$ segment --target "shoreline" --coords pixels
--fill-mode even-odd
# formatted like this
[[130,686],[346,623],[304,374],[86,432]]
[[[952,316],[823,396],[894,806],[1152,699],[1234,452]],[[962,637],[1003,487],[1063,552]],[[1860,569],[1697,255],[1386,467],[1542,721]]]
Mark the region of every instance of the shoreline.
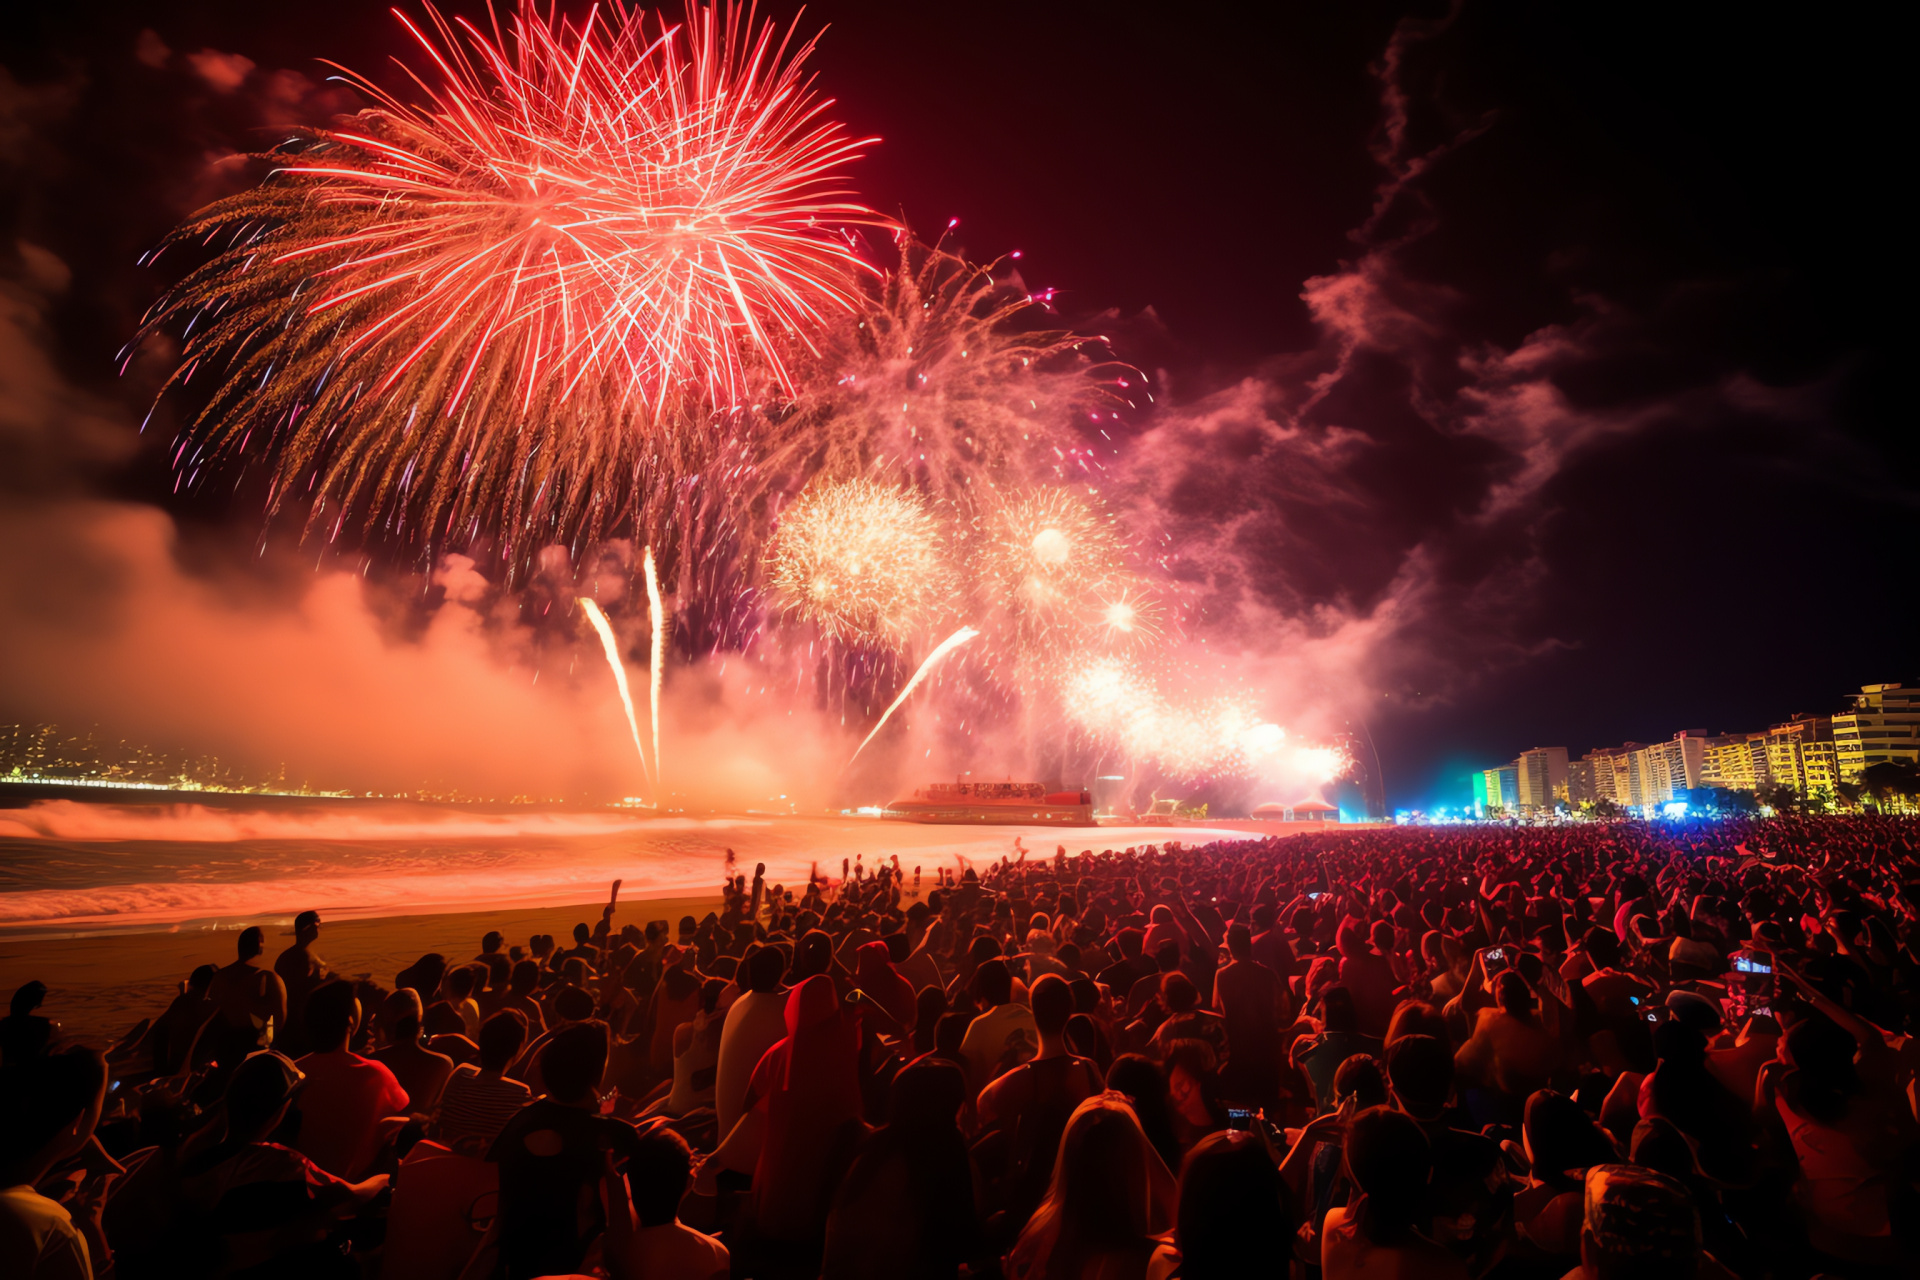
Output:
[[[238,932],[247,923],[259,923],[266,934],[265,965],[292,943],[290,914],[282,920],[263,915],[250,921],[142,932],[100,933],[60,937],[0,938],[0,990],[9,995],[28,980],[44,981],[50,990],[41,1013],[61,1023],[67,1036],[103,1047],[125,1034],[141,1018],[158,1017],[192,970],[202,963],[227,964],[234,958]],[[323,911],[321,933],[315,949],[335,974],[354,978],[364,974],[389,987],[398,971],[431,951],[460,963],[479,953],[481,935],[492,929],[505,934],[507,946],[524,946],[534,932],[566,939],[575,923],[597,923],[606,899],[592,903],[332,919]],[[613,921],[616,932],[623,924],[665,919],[672,925],[683,915],[699,917],[722,906],[719,893],[621,897]]]

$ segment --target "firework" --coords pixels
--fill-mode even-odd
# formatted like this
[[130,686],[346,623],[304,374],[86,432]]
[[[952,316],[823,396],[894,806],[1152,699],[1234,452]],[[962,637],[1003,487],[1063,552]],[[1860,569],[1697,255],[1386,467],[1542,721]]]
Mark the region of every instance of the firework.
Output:
[[430,9],[427,30],[406,22],[428,59],[412,103],[348,74],[377,104],[333,130],[303,130],[268,155],[274,175],[259,189],[209,205],[174,233],[168,244],[212,245],[215,256],[162,300],[145,329],[185,332],[177,385],[205,366],[223,373],[198,422],[197,458],[223,450],[274,455],[273,505],[310,500],[309,525],[353,520],[433,541],[503,530],[509,537],[591,539],[636,516],[637,489],[671,481],[673,454],[657,438],[675,422],[727,414],[766,386],[791,388],[785,352],[856,300],[861,263],[837,227],[882,221],[845,198],[839,173],[862,147],[829,118],[802,65],[813,47],[733,6],[690,8],[685,26],[669,27],[617,6],[570,22],[528,6],[492,36]]
[[1290,739],[1282,727],[1264,719],[1249,699],[1231,696],[1193,699],[1171,697],[1155,678],[1135,663],[1119,657],[1088,662],[1064,681],[1063,700],[1068,721],[1086,735],[1141,762],[1151,762],[1170,775],[1187,779],[1223,775],[1277,776],[1318,786],[1342,774],[1352,763],[1335,748]]
[[1030,294],[997,264],[982,266],[901,235],[897,266],[863,285],[858,307],[824,334],[816,354],[804,358],[799,391],[785,425],[786,448],[805,470],[838,479],[875,476],[916,487],[936,502],[966,513],[986,489],[1079,475],[1097,465],[1095,452],[1071,429],[1076,423],[1097,432],[1141,382],[1139,373],[1103,359],[1104,343],[1047,325],[1044,298]]
[[934,667],[951,652],[977,637],[980,633],[972,627],[963,626],[938,645],[920,665],[906,685],[890,704],[849,760],[849,767],[884,727],[894,713],[922,683]]
[[660,777],[664,781],[664,760],[660,748],[660,714],[662,683],[665,661],[666,630],[663,605],[652,548],[648,547],[644,550],[643,569],[649,607],[650,631],[650,673],[649,692],[654,761]]
[[982,586],[989,597],[1001,603],[1011,617],[1019,651],[1025,658],[1052,659],[1078,648],[1086,638],[1083,620],[1089,609],[1109,607],[1114,601],[1108,598],[1126,574],[1123,543],[1109,515],[1092,495],[1061,487],[1038,489],[1018,498],[999,503],[986,519],[987,539],[981,566]]
[[580,601],[583,611],[599,637],[604,654],[613,674],[643,773],[651,781],[646,753],[643,749],[634,706],[624,665],[616,638],[607,617],[595,601],[583,597]]
[[1089,593],[1082,617],[1082,625],[1094,650],[1111,655],[1138,655],[1158,647],[1166,641],[1167,612],[1159,594],[1144,581],[1128,574],[1108,580]]
[[781,515],[771,546],[770,585],[783,610],[808,622],[830,639],[900,647],[925,628],[938,607],[951,601],[951,578],[940,555],[940,525],[913,493],[858,480],[809,486]]

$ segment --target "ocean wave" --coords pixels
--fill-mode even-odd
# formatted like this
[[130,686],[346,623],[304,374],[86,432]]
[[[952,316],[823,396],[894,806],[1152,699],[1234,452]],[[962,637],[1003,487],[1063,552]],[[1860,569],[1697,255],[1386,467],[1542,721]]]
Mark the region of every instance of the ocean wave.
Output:
[[138,806],[105,805],[69,800],[41,800],[22,810],[0,810],[0,838],[45,839],[79,842],[152,841],[223,843],[263,840],[342,841],[440,841],[603,836],[631,832],[690,832],[762,827],[766,819],[734,817],[701,818],[614,812],[541,811],[501,814],[424,810],[411,806],[382,809],[329,809],[326,802],[282,810],[225,809],[193,804]]

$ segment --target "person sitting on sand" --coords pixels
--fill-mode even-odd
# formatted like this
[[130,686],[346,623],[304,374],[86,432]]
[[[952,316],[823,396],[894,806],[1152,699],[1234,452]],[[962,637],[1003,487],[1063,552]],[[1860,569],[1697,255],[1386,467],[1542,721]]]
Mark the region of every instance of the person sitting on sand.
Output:
[[450,1075],[440,1095],[433,1135],[455,1150],[482,1155],[513,1116],[533,1098],[528,1085],[504,1075],[526,1042],[527,1025],[517,1010],[501,1010],[482,1025],[479,1038],[480,1064],[461,1066]]
[[300,1023],[306,997],[330,975],[325,962],[311,947],[318,937],[321,922],[317,911],[308,910],[299,914],[294,921],[294,943],[277,956],[272,967],[285,985],[289,1020],[280,1044],[284,1051],[298,1054],[306,1049],[304,1030]]
[[408,1095],[410,1109],[417,1112],[429,1111],[435,1106],[454,1065],[450,1057],[426,1048],[421,1042],[423,1013],[420,995],[409,987],[392,992],[385,1002],[381,1012],[380,1030],[384,1045],[369,1056],[387,1067]]
[[612,1280],[724,1280],[730,1273],[730,1251],[715,1238],[678,1222],[677,1209],[690,1183],[693,1158],[685,1139],[671,1128],[658,1127],[640,1136],[623,1180],[607,1160],[606,1199],[610,1207],[604,1255]]
[[321,985],[309,998],[307,1024],[315,1049],[296,1063],[306,1079],[300,1103],[301,1123],[295,1146],[318,1166],[339,1178],[363,1177],[378,1155],[382,1120],[409,1110],[409,1097],[387,1065],[351,1052],[349,1045],[363,1012],[353,986],[336,980]]
[[12,1065],[36,1058],[47,1051],[58,1030],[58,1024],[36,1012],[45,999],[48,989],[42,981],[30,980],[17,989],[11,999],[8,1017],[0,1018],[0,1064]]
[[249,1058],[235,1071],[224,1098],[225,1132],[220,1142],[186,1159],[179,1168],[179,1191],[187,1220],[204,1226],[219,1236],[217,1251],[225,1275],[332,1276],[355,1273],[329,1234],[337,1219],[352,1215],[387,1190],[389,1175],[379,1173],[354,1184],[330,1173],[300,1153],[267,1140],[286,1115],[303,1082],[299,1069],[281,1053],[264,1052]]
[[209,997],[219,1010],[204,1034],[211,1038],[211,1058],[218,1063],[222,1077],[250,1053],[271,1045],[276,1030],[285,1027],[287,1008],[287,990],[279,975],[256,964],[264,949],[263,931],[254,925],[243,930],[237,940],[237,960],[218,971],[209,987]]
[[535,998],[540,978],[540,967],[534,960],[521,960],[513,965],[506,995],[500,1003],[499,1008],[518,1010],[526,1020],[531,1034],[543,1034],[546,1028],[546,1019],[539,1003]]
[[209,990],[217,972],[217,966],[206,964],[194,969],[182,990],[148,1032],[146,1043],[151,1052],[151,1069],[156,1076],[168,1076],[184,1070],[191,1065],[190,1056],[201,1030],[218,1010],[209,997]]
[[57,1165],[80,1152],[91,1140],[103,1109],[108,1075],[99,1054],[75,1047],[64,1052],[10,1061],[0,1070],[0,1094],[10,1103],[0,1114],[0,1274],[12,1280],[91,1280],[95,1250],[88,1245],[89,1234],[98,1242],[100,1200],[83,1190],[82,1221],[78,1224],[67,1208],[34,1190]]
[[635,1154],[637,1134],[627,1121],[599,1114],[597,1086],[606,1067],[609,1043],[605,1024],[589,1022],[567,1027],[556,1035],[542,1058],[548,1094],[522,1108],[502,1130],[487,1157],[500,1167],[499,1211],[494,1230],[507,1280],[579,1273],[601,1220],[598,1187],[604,1175],[606,1151],[625,1159]]

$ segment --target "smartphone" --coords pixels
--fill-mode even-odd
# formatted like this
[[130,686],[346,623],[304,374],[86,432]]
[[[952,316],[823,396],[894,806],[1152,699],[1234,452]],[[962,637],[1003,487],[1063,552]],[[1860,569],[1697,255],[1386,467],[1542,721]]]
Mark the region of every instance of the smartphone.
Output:
[[1324,891],[1311,891],[1307,894],[1308,900],[1317,900],[1324,895]]
[[1511,965],[1505,947],[1494,947],[1483,953],[1483,968],[1486,974],[1490,977],[1506,970]]
[[1661,1024],[1670,1018],[1671,1011],[1664,1005],[1647,1006],[1643,1011],[1644,1020],[1650,1024]]
[[1729,985],[1729,1004],[1737,1011],[1759,1005],[1770,1006],[1777,995],[1774,958],[1771,952],[1750,951],[1732,957],[1732,980]]
[[1249,1109],[1229,1108],[1227,1115],[1227,1129],[1244,1131],[1252,1129],[1256,1113]]

